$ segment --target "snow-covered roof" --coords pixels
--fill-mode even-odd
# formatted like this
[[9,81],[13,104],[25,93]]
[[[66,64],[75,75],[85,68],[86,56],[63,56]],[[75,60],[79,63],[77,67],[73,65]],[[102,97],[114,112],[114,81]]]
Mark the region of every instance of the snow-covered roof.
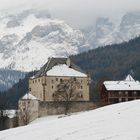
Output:
[[79,77],[87,77],[87,75],[74,69],[69,67],[68,65],[64,64],[61,64],[57,65],[53,67],[52,68],[52,69],[48,70],[50,71],[47,71],[46,75],[49,76],[64,76]]
[[29,93],[25,94],[22,98],[24,100],[37,100],[37,98],[31,94]]
[[131,75],[129,74],[125,79],[125,81],[135,81]]
[[[46,76],[47,73],[50,69],[51,71],[53,67],[59,65],[63,65],[64,64],[77,71],[82,73],[86,75],[86,73],[82,70],[81,69],[81,68],[74,64],[70,59],[71,58],[65,58],[61,57],[63,58],[59,57],[60,58],[51,57],[53,58],[49,58],[48,62],[34,75],[35,76],[30,78],[32,79],[37,78],[41,76]],[[54,75],[59,74],[55,72],[56,74],[52,74]]]
[[118,91],[117,90],[123,91],[127,90],[125,91],[133,91],[131,90],[139,91],[140,89],[140,82],[139,81],[135,81],[132,77],[131,75],[128,75],[125,80],[121,81],[106,81],[103,83],[107,90],[110,91],[116,91],[114,90]]

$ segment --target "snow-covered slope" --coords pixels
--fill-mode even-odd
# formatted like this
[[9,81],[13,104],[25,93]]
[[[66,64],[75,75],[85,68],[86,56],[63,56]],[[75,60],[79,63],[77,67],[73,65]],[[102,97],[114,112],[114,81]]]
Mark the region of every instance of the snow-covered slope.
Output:
[[31,123],[30,125],[0,132],[0,139],[3,140],[27,140],[25,139],[34,140],[109,140],[139,140],[140,138],[140,110],[139,108],[140,104],[140,100],[135,100],[137,101],[132,101],[130,102],[113,105],[108,106],[91,111],[77,114],[74,115],[61,118],[52,117],[52,119],[49,117],[43,118],[45,119],[40,119],[34,123]]
[[42,11],[34,10],[30,10],[22,11],[21,13],[13,14],[7,14],[0,17],[0,68],[6,68],[10,69],[26,71],[30,71],[36,69],[38,69],[47,61],[48,57],[57,56],[66,56],[72,54],[76,54],[85,50],[89,50],[89,46],[85,39],[85,38],[81,31],[77,30],[74,29],[62,21],[53,19],[50,18],[50,14],[46,11]]
[[100,46],[104,46],[110,44],[120,43],[125,41],[129,41],[131,39],[136,37],[140,35],[140,12],[132,12],[125,14],[122,18],[120,23],[118,22],[113,23],[109,18],[98,18],[96,22],[95,26],[90,28],[90,32],[85,34],[88,36],[87,37],[87,39],[94,49],[95,48]]

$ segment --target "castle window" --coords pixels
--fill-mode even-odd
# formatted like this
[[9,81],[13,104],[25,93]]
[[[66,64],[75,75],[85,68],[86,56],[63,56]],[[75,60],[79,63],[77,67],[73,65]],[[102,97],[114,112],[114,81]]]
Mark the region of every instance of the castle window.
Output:
[[128,91],[125,91],[125,95],[127,96],[128,95]]
[[81,93],[81,98],[83,98],[83,95]]
[[29,88],[29,91],[31,91],[31,88]]
[[74,77],[73,80],[76,81],[76,77]]
[[60,79],[60,83],[61,82],[64,80]]
[[83,86],[81,86],[81,89],[83,89]]
[[135,91],[132,93],[135,95],[138,93]]
[[54,88],[52,85],[52,90]]
[[83,83],[82,79],[81,82],[82,83]]
[[87,85],[89,85],[89,80],[87,80]]
[[40,79],[38,79],[38,82],[40,82]]
[[52,82],[53,83],[54,83],[53,79]]
[[37,81],[38,80],[35,80],[35,84]]
[[34,84],[34,79],[33,82]]
[[56,78],[56,81],[58,81],[58,78]]
[[122,93],[121,91],[118,92],[120,96]]

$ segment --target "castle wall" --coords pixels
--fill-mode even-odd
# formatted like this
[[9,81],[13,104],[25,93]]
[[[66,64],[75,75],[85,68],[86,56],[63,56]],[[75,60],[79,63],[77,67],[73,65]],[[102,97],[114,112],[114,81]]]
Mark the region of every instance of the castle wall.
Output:
[[[26,125],[36,119],[40,117],[42,117],[50,115],[54,115],[65,114],[66,108],[66,102],[48,102],[44,101],[44,102],[36,100],[20,100],[19,103],[19,109],[18,120],[19,126]],[[74,102],[69,102],[69,108],[67,113],[81,112],[82,111],[92,110],[96,108],[97,108],[97,104],[96,106],[95,103],[87,101],[72,101]]]
[[[65,112],[65,102],[39,102],[39,117],[41,117],[49,115],[53,115],[64,114]],[[92,102],[80,101],[77,102],[73,101],[75,102],[70,102],[70,104],[68,112],[70,113],[79,112],[83,111],[92,110],[98,107]]]
[[44,76],[42,77],[37,78],[33,79],[30,79],[29,82],[29,89],[30,93],[38,99],[42,101],[43,101],[43,95],[44,89],[43,88],[43,84],[45,84],[45,80],[46,80]]
[[[55,76],[44,76],[42,77],[37,78],[33,79],[30,79],[29,81],[29,85],[30,93],[34,96],[41,101],[53,101],[53,96],[52,96],[55,91],[57,90],[57,85],[61,82],[59,81],[68,79],[72,78],[70,77],[62,76],[64,77]],[[79,80],[80,86],[80,88],[76,90],[78,91],[82,91],[81,92],[83,96],[84,97],[80,100],[83,101],[89,101],[89,77],[75,77],[78,82]]]

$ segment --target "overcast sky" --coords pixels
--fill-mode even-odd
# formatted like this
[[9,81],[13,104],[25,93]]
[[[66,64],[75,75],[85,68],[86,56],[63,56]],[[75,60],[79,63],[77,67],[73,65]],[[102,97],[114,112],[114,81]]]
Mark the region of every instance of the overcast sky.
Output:
[[88,26],[94,24],[97,17],[103,17],[101,16],[110,17],[113,19],[116,19],[122,16],[124,13],[134,11],[140,11],[140,0],[0,0],[0,10],[4,10],[8,9],[9,11],[15,9],[27,8],[28,7],[48,9],[48,10],[53,17],[64,20],[68,23],[76,27],[80,27]]

